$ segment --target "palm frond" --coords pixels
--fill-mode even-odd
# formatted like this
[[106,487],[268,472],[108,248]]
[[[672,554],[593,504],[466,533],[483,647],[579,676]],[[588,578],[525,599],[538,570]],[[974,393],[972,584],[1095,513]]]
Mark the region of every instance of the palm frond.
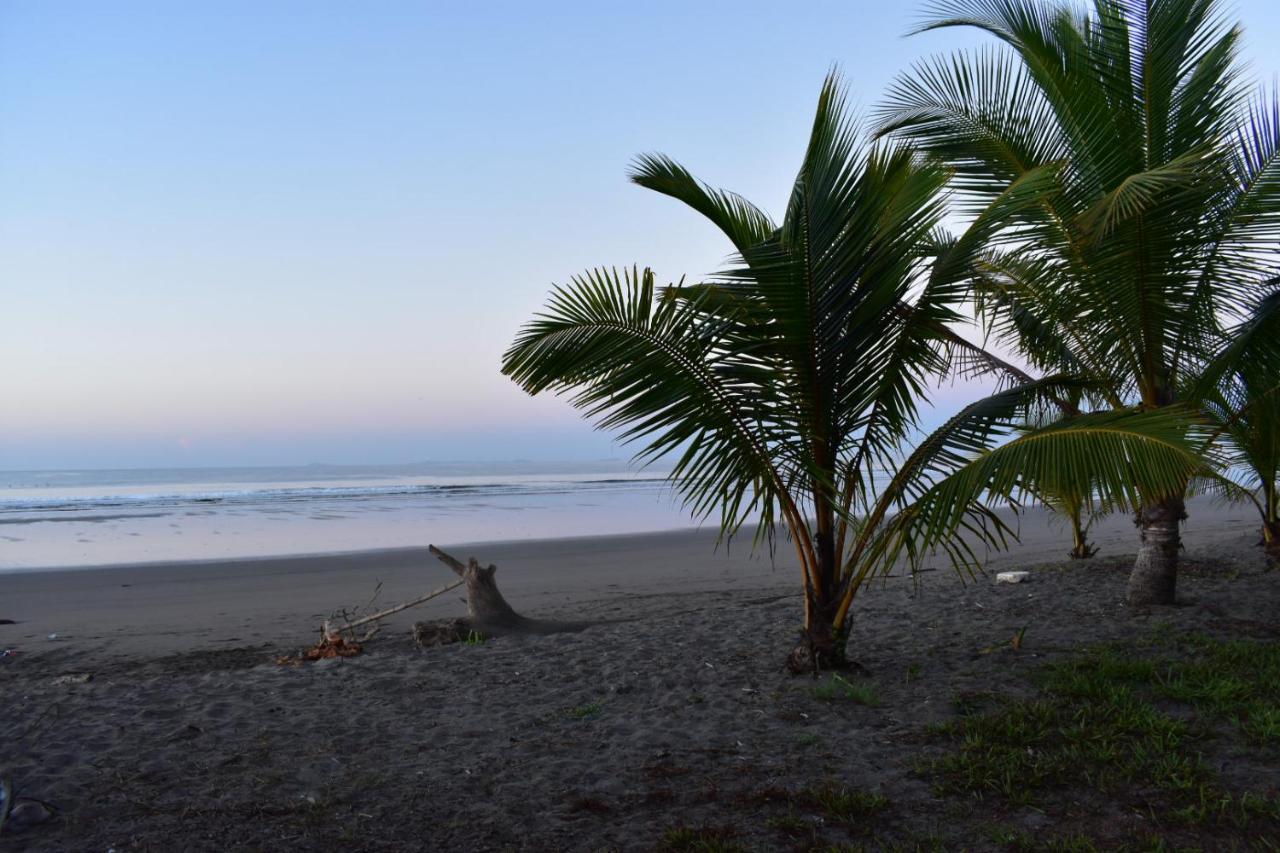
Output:
[[671,479],[695,513],[703,516],[720,508],[723,534],[735,532],[752,512],[762,512],[765,526],[773,522],[776,501],[786,501],[784,478],[774,464],[776,438],[769,435],[770,409],[769,372],[735,345],[735,319],[706,313],[700,301],[658,298],[652,271],[595,269],[554,290],[545,311],[526,326],[504,356],[503,371],[532,395],[547,390],[568,394],[571,402],[604,429],[619,429],[623,440],[644,443],[637,455],[642,461],[676,453]]
[[[974,547],[1003,547],[1005,531],[965,522],[967,518],[991,522],[990,506],[1001,503],[1016,504],[1041,492],[1082,495],[1087,511],[1109,513],[1185,492],[1187,482],[1207,469],[1196,435],[1196,423],[1189,410],[1168,407],[1153,411],[1108,412],[1083,415],[1025,433],[991,450],[977,453],[913,500],[890,523],[884,561],[904,556],[915,566],[934,548],[943,547],[959,568],[975,568]],[[965,529],[972,539],[957,542],[950,530]]]
[[768,215],[739,195],[728,191],[715,189],[698,180],[684,167],[662,154],[648,154],[637,157],[630,171],[631,182],[679,200],[705,216],[727,236],[739,253],[768,239],[777,228]]

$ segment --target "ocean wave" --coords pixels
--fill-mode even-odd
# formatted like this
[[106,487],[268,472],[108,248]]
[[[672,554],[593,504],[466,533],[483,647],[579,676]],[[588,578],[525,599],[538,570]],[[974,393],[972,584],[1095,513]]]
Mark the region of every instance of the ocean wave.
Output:
[[192,506],[247,506],[318,502],[352,502],[378,500],[406,500],[447,501],[462,497],[529,496],[617,491],[658,490],[666,487],[667,481],[662,477],[637,478],[586,479],[452,484],[412,484],[345,486],[288,486],[284,487],[130,493],[63,495],[32,495],[0,497],[0,515],[16,513],[157,508]]

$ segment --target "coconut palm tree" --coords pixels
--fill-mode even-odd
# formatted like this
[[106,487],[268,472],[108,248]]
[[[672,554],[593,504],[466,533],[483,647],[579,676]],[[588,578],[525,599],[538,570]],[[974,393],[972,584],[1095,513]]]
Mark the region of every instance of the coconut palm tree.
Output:
[[1202,407],[1215,429],[1212,437],[1224,439],[1228,449],[1227,470],[1236,474],[1233,480],[1217,479],[1210,482],[1210,488],[1218,487],[1227,497],[1252,502],[1261,517],[1261,543],[1271,557],[1280,558],[1280,295],[1280,290],[1259,301],[1248,318],[1232,331],[1222,351],[1208,366],[1190,393],[1203,400]]
[[[1091,559],[1098,551],[1088,540],[1088,532],[1099,517],[1098,513],[1089,509],[1087,496],[1093,489],[1083,491],[1073,490],[1058,492],[1040,487],[1035,490],[1034,497],[1046,510],[1068,521],[1072,535],[1072,547],[1068,554],[1071,559]],[[1063,420],[1080,415],[1083,393],[1060,395],[1053,411],[1047,413],[1051,421]],[[1022,431],[1030,431],[1046,424],[1025,424]]]
[[[1172,416],[1088,415],[1020,436],[1017,426],[1080,384],[1052,377],[1035,381],[954,333],[974,255],[1020,206],[1039,197],[1053,169],[1029,176],[990,203],[959,238],[939,231],[950,172],[900,142],[863,147],[834,76],[823,87],[809,144],[780,225],[738,195],[709,188],[666,156],[644,156],[633,166],[632,181],[682,201],[718,226],[737,252],[732,266],[706,282],[658,287],[652,271],[595,269],[554,290],[543,313],[526,325],[504,357],[503,370],[529,392],[560,391],[601,425],[641,444],[638,459],[673,458],[672,483],[696,516],[719,513],[722,536],[730,536],[754,519],[758,544],[781,526],[794,547],[804,587],[804,634],[788,661],[795,672],[844,662],[850,609],[858,589],[876,570],[903,560],[913,565],[940,548],[959,566],[974,567],[980,547],[1002,544],[1009,530],[986,502],[1014,499],[1032,482],[1066,490],[1097,481],[1089,501],[1110,506],[1166,490],[1193,470],[1196,457],[1186,448],[1184,419]],[[913,447],[905,445],[918,427],[918,410],[932,381],[949,371],[1001,376],[1004,389],[969,406]]]
[[1280,391],[1273,378],[1268,382],[1252,371],[1239,371],[1227,378],[1219,392],[1218,400],[1211,401],[1207,409],[1215,418],[1223,436],[1229,444],[1229,464],[1240,473],[1239,489],[1231,489],[1228,495],[1242,497],[1255,505],[1261,520],[1261,543],[1272,557],[1280,557]]
[[[1002,333],[999,339],[1035,367],[1065,368],[1092,381],[1094,403],[1117,410],[1131,403],[1152,410],[1180,403],[1179,393],[1215,353],[1227,323],[1264,292],[1275,267],[1269,256],[1280,236],[1280,126],[1275,105],[1252,103],[1237,57],[1241,34],[1216,0],[1092,0],[1088,8],[1052,0],[942,0],[931,5],[921,30],[973,26],[995,37],[997,47],[926,61],[896,81],[879,116],[879,132],[911,141],[953,166],[956,187],[980,206],[1050,164],[1058,164],[1058,181],[1038,205],[1026,206],[980,257],[973,281],[982,306]],[[1174,598],[1185,492],[1142,504],[1136,515],[1142,539],[1127,589],[1134,604],[1170,603]]]

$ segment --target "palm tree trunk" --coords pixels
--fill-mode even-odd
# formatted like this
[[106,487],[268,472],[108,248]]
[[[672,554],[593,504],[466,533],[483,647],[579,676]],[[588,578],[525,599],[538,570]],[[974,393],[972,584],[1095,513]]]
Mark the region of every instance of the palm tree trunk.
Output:
[[1273,559],[1280,559],[1280,521],[1274,520],[1264,521],[1263,528],[1263,544],[1268,556]]
[[812,537],[815,561],[812,586],[804,591],[810,599],[801,640],[788,656],[786,666],[793,673],[816,673],[824,669],[843,668],[846,664],[847,630],[835,624],[840,608],[840,567],[838,563],[835,534],[836,514],[831,484],[834,480],[834,455],[824,440],[818,438],[813,449],[816,467],[828,474],[814,482],[814,524]]
[[1140,508],[1134,520],[1141,532],[1141,540],[1137,557],[1129,578],[1128,589],[1128,604],[1137,606],[1174,604],[1175,597],[1178,559],[1181,546],[1179,525],[1186,517],[1183,496],[1178,496],[1165,499]]
[[838,599],[819,602],[810,609],[808,622],[803,629],[799,642],[787,657],[786,664],[788,670],[794,674],[817,673],[825,670],[845,668],[848,664],[846,645],[848,637],[847,624],[836,627],[834,618],[840,603]]
[[[1263,483],[1264,499],[1262,526],[1262,544],[1269,558],[1280,560],[1280,508],[1277,504],[1277,490],[1269,483]],[[1272,479],[1274,481],[1274,473]]]
[[822,670],[843,668],[847,662],[846,654],[847,628],[836,625],[836,616],[840,609],[839,574],[834,547],[834,514],[829,503],[819,500],[817,508],[817,529],[814,536],[816,556],[815,578],[818,582],[818,589],[806,589],[806,595],[812,595],[800,641],[788,656],[786,664],[793,674],[816,673]]
[[1087,540],[1087,526],[1082,523],[1083,508],[1082,503],[1078,502],[1071,509],[1070,517],[1072,525],[1073,539],[1073,547],[1068,556],[1072,559],[1088,559],[1093,557],[1097,551]]

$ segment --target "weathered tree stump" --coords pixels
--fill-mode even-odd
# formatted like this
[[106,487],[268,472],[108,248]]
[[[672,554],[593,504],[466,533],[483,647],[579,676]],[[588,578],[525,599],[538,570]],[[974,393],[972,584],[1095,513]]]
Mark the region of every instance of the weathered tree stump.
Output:
[[432,545],[428,550],[462,578],[467,591],[468,609],[468,620],[476,629],[483,628],[515,630],[525,627],[529,621],[515,612],[498,590],[494,577],[498,567],[491,565],[483,568],[473,556],[465,567],[461,562]]
[[431,544],[429,551],[453,570],[462,580],[467,591],[468,617],[415,623],[412,634],[419,645],[425,647],[465,641],[474,634],[484,638],[515,633],[550,633],[560,631],[580,630],[585,624],[549,622],[529,619],[516,612],[503,597],[495,582],[496,566],[482,567],[474,557],[465,564]]

